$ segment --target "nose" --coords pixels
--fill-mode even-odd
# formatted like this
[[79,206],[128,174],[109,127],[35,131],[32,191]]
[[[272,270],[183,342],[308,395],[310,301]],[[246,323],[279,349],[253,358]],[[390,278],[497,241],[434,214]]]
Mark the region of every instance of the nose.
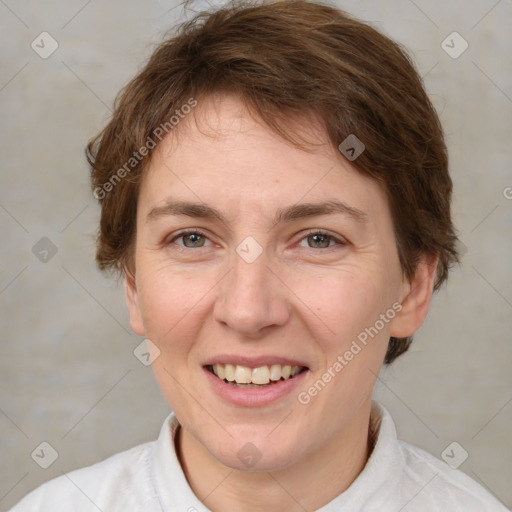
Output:
[[270,268],[268,259],[265,251],[254,261],[249,263],[236,254],[234,258],[232,269],[220,284],[214,308],[214,316],[215,320],[244,336],[253,338],[262,336],[273,327],[286,325],[290,315],[290,304],[286,295],[286,288]]

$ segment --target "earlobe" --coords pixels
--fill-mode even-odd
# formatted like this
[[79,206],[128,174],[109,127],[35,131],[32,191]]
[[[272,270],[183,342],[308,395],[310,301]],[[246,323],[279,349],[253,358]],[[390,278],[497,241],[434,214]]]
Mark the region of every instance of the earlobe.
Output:
[[391,326],[390,335],[397,338],[404,338],[413,335],[422,325],[427,315],[432,297],[438,260],[438,256],[425,254],[421,259],[418,265],[415,276],[409,282],[404,284],[404,294],[401,303],[402,309],[395,317]]
[[129,315],[130,325],[131,329],[138,335],[143,336],[145,335],[145,330],[143,324],[141,312],[140,310],[138,294],[136,286],[135,277],[129,273],[127,273],[125,279],[125,293],[126,303]]

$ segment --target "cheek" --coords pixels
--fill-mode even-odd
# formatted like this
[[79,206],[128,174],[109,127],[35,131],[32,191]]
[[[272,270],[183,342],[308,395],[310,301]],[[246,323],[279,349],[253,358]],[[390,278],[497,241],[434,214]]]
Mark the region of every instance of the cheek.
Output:
[[163,394],[173,410],[182,412],[188,408],[187,403],[191,397],[184,390],[187,386],[187,372],[189,371],[190,355],[203,324],[205,311],[211,296],[209,292],[212,288],[212,282],[206,274],[199,272],[193,273],[157,264],[143,268],[141,263],[138,276],[139,299],[146,335],[159,349],[160,353],[152,365],[153,372]]
[[302,317],[310,318],[311,325],[317,324],[321,332],[326,334],[322,338],[334,348],[341,348],[370,323],[373,324],[385,306],[385,295],[382,284],[369,270],[363,271],[359,268],[346,268],[331,272],[327,275],[310,277],[306,279],[296,279],[293,288],[304,304]]
[[148,266],[148,271],[141,270],[138,277],[139,301],[147,337],[156,343],[162,351],[179,350],[179,346],[171,345],[170,340],[179,339],[181,345],[186,345],[187,338],[200,328],[201,322],[197,319],[208,300],[208,294],[212,287],[211,280],[208,275],[203,272],[194,273],[163,265]]
[[368,335],[368,331],[390,307],[384,276],[377,272],[373,273],[367,268],[365,273],[359,268],[347,269],[314,280],[314,285],[304,286],[297,295],[307,297],[301,314],[303,319],[307,319],[308,327],[322,355],[323,364],[304,388],[299,398],[301,405],[307,400],[312,411],[318,411],[317,418],[325,418],[323,411],[328,410],[333,423],[337,425],[343,424],[351,414],[371,393],[384,358],[389,337],[389,324],[385,324],[376,334]]

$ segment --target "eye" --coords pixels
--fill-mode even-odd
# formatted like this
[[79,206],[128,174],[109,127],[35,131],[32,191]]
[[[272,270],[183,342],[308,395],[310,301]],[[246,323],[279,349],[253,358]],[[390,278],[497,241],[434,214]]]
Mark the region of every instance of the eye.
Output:
[[[338,245],[346,245],[345,241],[323,230],[314,230],[309,233],[300,240],[298,246],[316,249],[326,249]],[[177,233],[170,239],[166,241],[166,245],[170,245],[174,243],[180,247],[188,249],[208,247],[212,244],[211,240],[203,233],[197,230],[190,230]],[[305,240],[307,245],[303,245]]]
[[170,244],[180,240],[183,242],[181,243],[177,243],[177,245],[182,247],[189,248],[201,248],[207,246],[207,242],[211,242],[204,234],[199,231],[187,231],[176,234],[172,239],[168,240],[167,244]]
[[299,246],[305,247],[302,243],[305,240],[307,244],[307,247],[317,249],[324,249],[329,248],[335,245],[346,245],[346,242],[334,236],[327,232],[321,230],[317,230],[309,233],[304,237],[303,237],[299,243]]

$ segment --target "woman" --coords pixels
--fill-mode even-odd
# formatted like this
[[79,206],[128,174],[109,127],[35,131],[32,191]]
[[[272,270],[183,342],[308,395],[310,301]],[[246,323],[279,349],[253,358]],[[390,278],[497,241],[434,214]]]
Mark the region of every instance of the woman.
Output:
[[124,88],[109,124],[88,146],[93,192],[102,208],[97,260],[101,269],[115,269],[124,277],[131,328],[147,340],[146,357],[173,412],[164,422],[159,439],[58,478],[33,491],[12,510],[195,511],[398,511],[502,511],[507,510],[475,481],[420,449],[398,440],[390,414],[371,397],[380,369],[406,351],[427,314],[432,294],[447,278],[450,266],[459,260],[450,209],[452,187],[442,129],[415,69],[399,46],[372,28],[327,5],[299,0],[234,5],[195,17],[156,50],[143,70]]

